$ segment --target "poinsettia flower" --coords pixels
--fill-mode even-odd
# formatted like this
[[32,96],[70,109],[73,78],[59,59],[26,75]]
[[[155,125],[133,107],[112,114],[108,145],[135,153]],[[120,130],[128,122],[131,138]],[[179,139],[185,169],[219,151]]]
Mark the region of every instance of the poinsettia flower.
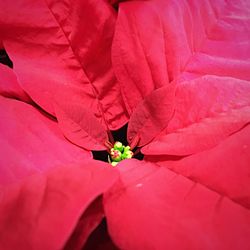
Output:
[[[3,6],[13,12],[21,8],[28,17],[31,9],[41,15],[34,16],[32,22],[19,16],[9,21],[7,15],[1,30],[9,28],[3,40],[4,45],[13,60],[18,82],[10,69],[0,68],[6,79],[1,85],[1,92],[5,96],[40,105],[44,110],[57,117],[57,122],[49,115],[23,102],[2,97],[1,105],[3,140],[5,160],[1,166],[2,185],[0,246],[4,249],[80,249],[93,229],[99,224],[105,214],[107,220],[109,234],[119,249],[248,249],[250,232],[249,193],[249,114],[250,86],[248,81],[247,60],[249,26],[247,2],[241,1],[236,4],[220,2],[197,2],[152,0],[143,2],[127,2],[120,5],[116,24],[116,14],[105,2],[101,2],[103,11],[93,1],[78,1],[68,4],[63,1],[61,5],[52,2],[45,4],[21,1],[12,9],[8,3]],[[104,150],[110,137],[109,129],[119,128],[130,116],[127,139],[132,148],[138,146],[146,156],[142,162],[135,159],[122,160],[114,169],[110,164],[92,160],[89,150]],[[88,44],[98,39],[97,45],[87,46],[84,38],[75,33],[73,24],[86,23],[87,10],[98,19],[90,23]],[[110,48],[115,25],[115,34],[112,52],[113,66],[119,82],[115,80],[110,64],[93,64],[92,59],[101,56],[105,62],[109,61]],[[90,96],[79,86],[83,78],[94,88]],[[41,37],[30,38],[33,33],[46,37],[44,46],[39,47]],[[103,23],[107,24],[107,36],[100,32]],[[205,37],[217,37],[216,44],[211,44]],[[102,38],[109,43],[103,45],[100,54],[95,51],[103,42]],[[30,56],[26,50],[27,43],[33,52]],[[118,107],[112,101],[119,96]],[[50,62],[56,66],[49,71]],[[81,70],[74,64],[81,62]],[[70,47],[68,58],[64,53]],[[30,27],[27,31],[23,31],[23,26]],[[11,84],[6,88],[7,80]],[[62,136],[59,127],[67,139]],[[22,34],[14,37],[14,33]]]

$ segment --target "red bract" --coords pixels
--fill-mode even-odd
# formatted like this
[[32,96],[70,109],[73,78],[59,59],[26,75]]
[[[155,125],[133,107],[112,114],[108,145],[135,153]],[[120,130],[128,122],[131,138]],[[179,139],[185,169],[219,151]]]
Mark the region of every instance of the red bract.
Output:
[[[1,3],[0,31],[3,44],[14,63],[14,73],[1,65],[0,102],[2,140],[0,178],[1,189],[0,212],[0,249],[81,249],[90,234],[106,215],[109,234],[116,246],[122,249],[250,249],[250,223],[250,133],[249,129],[250,113],[250,64],[249,21],[250,7],[248,1],[169,1],[159,0],[139,1],[61,1],[37,2],[19,0],[14,4],[10,2]],[[111,129],[120,128],[129,118],[127,140],[132,147],[138,146],[146,156],[142,162],[135,159],[123,160],[114,168],[109,164],[92,160],[89,150],[104,150],[109,143]],[[118,15],[110,5],[119,3]]]
[[84,107],[92,110],[101,123],[104,117],[107,121],[110,129],[117,129],[126,123],[128,119],[119,88],[111,66],[111,44],[113,36],[116,15],[113,9],[104,1],[63,1],[59,3],[56,1],[41,1],[21,0],[15,1],[14,5],[12,1],[5,1],[0,3],[0,31],[4,46],[14,63],[14,69],[22,86],[35,102],[49,113],[54,114],[53,100],[55,96],[63,103],[63,96],[57,96],[65,89],[76,89],[84,102]]
[[169,170],[147,162],[141,162],[133,160],[121,162],[119,168],[121,172],[121,182],[113,187],[105,196],[104,204],[110,232],[116,244],[122,249],[235,249],[249,249],[249,243],[248,239],[250,231],[249,225],[250,221],[250,211],[244,208],[215,192],[206,188],[198,183],[188,179]]
[[164,154],[173,155],[189,155],[212,147],[228,136],[240,130],[249,122],[250,116],[250,86],[249,82],[227,77],[204,76],[196,79],[180,83],[176,90],[174,101],[174,114],[167,127],[152,143],[143,148],[143,154],[160,155]]

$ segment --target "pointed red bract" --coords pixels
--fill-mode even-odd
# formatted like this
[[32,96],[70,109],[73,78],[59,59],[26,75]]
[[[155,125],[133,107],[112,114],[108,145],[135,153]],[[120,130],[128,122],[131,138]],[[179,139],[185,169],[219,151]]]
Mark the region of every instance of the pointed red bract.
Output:
[[78,233],[80,238],[76,237],[70,243],[75,246],[84,243],[91,232],[99,223],[103,216],[102,204],[95,206],[90,203],[109,188],[116,179],[117,175],[114,169],[108,168],[108,164],[90,160],[91,153],[77,147],[73,145],[64,138],[58,127],[56,122],[51,120],[33,107],[20,101],[0,97],[0,112],[1,116],[0,123],[1,134],[0,185],[1,194],[0,205],[0,249],[18,249],[22,250],[29,249],[61,249],[66,243],[73,232],[80,218],[85,222],[84,227],[80,227]]
[[250,127],[248,124],[246,127],[222,141],[215,147],[181,159],[176,158],[169,156],[153,156],[146,157],[146,160],[153,161],[160,165],[171,169],[180,174],[190,178],[232,199],[245,207],[250,208],[250,170],[249,166],[250,160]]
[[0,122],[1,138],[1,147],[0,151],[2,156],[0,160],[1,164],[0,172],[0,182],[1,184],[14,182],[28,175],[46,170],[62,164],[68,164],[74,162],[81,162],[91,157],[91,152],[86,151],[75,146],[66,140],[58,127],[57,123],[44,116],[41,112],[37,110],[30,105],[18,101],[0,97],[0,111],[1,117]]
[[133,113],[129,122],[127,139],[130,144],[133,144],[133,141],[138,139],[138,146],[142,146],[148,143],[156,137],[167,125],[173,114],[174,110],[174,105],[175,85],[173,84],[161,88],[154,91],[149,95],[138,105]]
[[[128,119],[127,113],[120,93],[120,89],[111,66],[111,44],[113,37],[116,14],[109,4],[105,0],[91,1],[56,1],[52,0],[35,2],[30,0],[17,0],[14,5],[12,1],[0,2],[0,31],[4,46],[14,65],[14,69],[21,84],[24,89],[36,103],[48,112],[54,115],[53,99],[57,92],[66,88],[77,88],[85,103],[84,108],[88,108],[101,122],[104,116],[111,129],[117,129],[124,125]],[[64,102],[62,97],[60,102]]]
[[55,104],[55,111],[59,124],[59,126],[62,130],[66,138],[70,140],[73,143],[79,146],[89,150],[106,150],[105,142],[109,140],[108,139],[107,132],[99,122],[90,111],[84,108],[84,103],[79,97],[72,95],[73,98],[69,99],[65,98],[63,103],[61,103],[56,100],[54,106]]
[[[0,249],[5,249],[12,250],[17,249],[24,250],[28,249],[47,250],[63,249],[66,242],[74,230],[79,219],[84,220],[85,224],[81,229],[81,243],[84,243],[90,233],[98,224],[102,216],[102,209],[99,205],[95,211],[91,202],[104,192],[113,184],[117,177],[117,173],[112,169],[107,167],[108,164],[92,160],[88,160],[81,164],[65,166],[60,166],[52,170],[30,176],[14,185],[8,185],[1,189],[0,218]],[[70,243],[78,247],[73,249],[80,249],[78,244]],[[92,213],[87,212],[90,204]]]
[[174,114],[167,127],[164,133],[163,133],[151,143],[143,148],[142,153],[150,155],[187,155],[199,152],[212,147],[216,145],[233,133],[238,131],[250,121],[250,86],[249,82],[232,78],[209,76],[205,76],[191,81],[180,83],[177,88],[174,103]]
[[114,39],[112,47],[112,61],[115,72],[121,86],[121,90],[126,104],[127,109],[131,114],[140,101],[154,90],[168,83],[168,75],[166,61],[161,55],[165,55],[165,45],[162,36],[161,23],[158,17],[151,19],[152,4],[148,1],[131,1],[119,5],[118,19],[117,20]]
[[[250,30],[249,12],[250,13],[249,1],[244,0],[236,1],[222,1],[224,0],[212,1],[207,0],[203,1],[194,0],[192,1],[181,0],[177,1],[172,0],[168,1],[164,0],[153,0],[151,1],[133,1],[120,4],[112,52],[114,68],[117,76],[124,89],[123,94],[132,110],[142,98],[155,88],[163,85],[176,79],[189,79],[208,74],[222,76],[230,76],[246,80],[250,80],[250,64],[249,60],[250,48],[249,38]],[[130,100],[130,94],[134,97]]]
[[121,249],[212,249],[224,250],[235,249],[248,249],[250,246],[249,240],[250,234],[249,222],[250,224],[250,214],[249,210],[242,207],[197,183],[178,175],[167,169],[162,168],[150,163],[145,163],[135,160],[126,160],[118,164],[121,177],[121,182],[114,186],[109,193],[105,195],[104,206],[110,234],[116,245]]

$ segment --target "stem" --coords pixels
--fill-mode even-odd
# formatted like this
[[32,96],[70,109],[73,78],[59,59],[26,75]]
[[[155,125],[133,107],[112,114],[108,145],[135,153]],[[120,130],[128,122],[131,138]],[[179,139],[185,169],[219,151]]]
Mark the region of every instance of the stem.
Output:
[[104,141],[106,142],[104,143],[107,149],[108,153],[110,153],[110,151],[113,147],[113,145],[110,141],[106,140],[108,141]]

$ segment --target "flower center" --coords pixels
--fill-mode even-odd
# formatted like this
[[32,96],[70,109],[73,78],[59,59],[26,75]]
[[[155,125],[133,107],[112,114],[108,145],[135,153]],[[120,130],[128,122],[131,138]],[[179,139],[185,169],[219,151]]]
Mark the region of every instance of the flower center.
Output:
[[118,141],[114,143],[113,148],[110,149],[110,152],[109,161],[112,166],[116,166],[119,162],[125,159],[129,159],[133,157],[133,153],[130,149],[130,146],[125,146],[120,142]]

